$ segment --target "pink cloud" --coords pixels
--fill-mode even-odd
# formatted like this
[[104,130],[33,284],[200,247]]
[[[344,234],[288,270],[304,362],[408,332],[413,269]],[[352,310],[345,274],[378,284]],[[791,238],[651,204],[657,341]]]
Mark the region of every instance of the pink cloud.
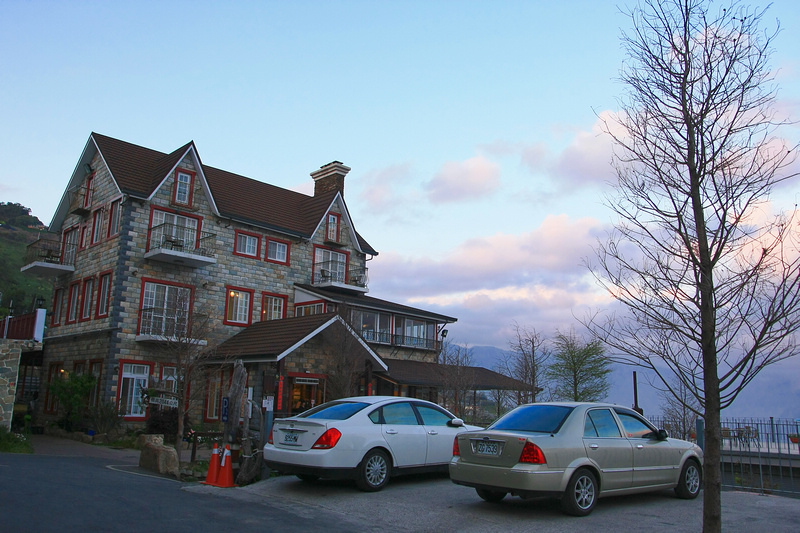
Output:
[[363,201],[368,212],[378,213],[383,212],[397,204],[398,185],[407,181],[411,172],[409,163],[402,163],[369,172],[360,179],[362,185],[359,199]]
[[476,156],[465,161],[459,162],[447,162],[435,177],[424,186],[428,193],[429,199],[434,203],[456,202],[484,198],[498,189],[500,185],[500,169],[499,165],[482,156]]

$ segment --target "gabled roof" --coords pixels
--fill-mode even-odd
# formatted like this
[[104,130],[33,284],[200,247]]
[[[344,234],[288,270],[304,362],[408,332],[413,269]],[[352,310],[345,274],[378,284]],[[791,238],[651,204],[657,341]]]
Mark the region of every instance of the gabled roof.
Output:
[[255,323],[225,341],[217,347],[217,354],[227,357],[234,357],[247,362],[270,362],[279,361],[320,333],[331,327],[344,329],[354,336],[365,352],[365,356],[371,357],[381,370],[386,370],[386,364],[352,328],[351,329],[337,313],[328,313],[307,316],[264,321]]
[[360,293],[353,294],[338,292],[322,289],[306,284],[296,283],[295,287],[327,301],[344,304],[362,309],[369,309],[377,311],[382,311],[431,320],[444,323],[455,323],[457,318],[448,316],[401,304],[368,296]]
[[513,390],[526,391],[529,387],[523,382],[482,367],[457,367],[435,363],[405,360],[386,359],[389,369],[389,376],[394,380],[406,385],[438,387],[446,386],[448,372],[459,372],[462,376],[458,381],[471,390]]
[[[51,223],[51,228],[58,228],[66,216],[69,205],[69,191],[78,188],[84,177],[83,166],[91,161],[95,154],[99,152],[121,193],[140,198],[150,198],[183,158],[188,154],[192,155],[199,167],[198,171],[209,195],[215,214],[225,218],[275,231],[299,238],[310,238],[322,222],[329,208],[338,200],[346,207],[341,194],[335,191],[314,196],[310,196],[285,189],[203,164],[193,140],[168,154],[93,132],[78,163],[65,193]],[[353,230],[356,246],[366,254],[377,255],[377,251],[369,245],[357,231]]]

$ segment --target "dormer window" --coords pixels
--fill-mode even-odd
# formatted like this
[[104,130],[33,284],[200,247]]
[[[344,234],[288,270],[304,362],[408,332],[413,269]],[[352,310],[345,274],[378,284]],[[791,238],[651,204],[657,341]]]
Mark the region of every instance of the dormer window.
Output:
[[94,176],[92,175],[86,178],[86,182],[83,200],[83,207],[87,209],[91,207],[92,203],[93,190],[94,182]]
[[340,242],[339,238],[340,234],[340,215],[335,213],[328,213],[327,217],[326,240],[333,242]]
[[193,194],[194,173],[184,170],[179,169],[176,172],[173,199],[173,203],[181,205],[192,206]]

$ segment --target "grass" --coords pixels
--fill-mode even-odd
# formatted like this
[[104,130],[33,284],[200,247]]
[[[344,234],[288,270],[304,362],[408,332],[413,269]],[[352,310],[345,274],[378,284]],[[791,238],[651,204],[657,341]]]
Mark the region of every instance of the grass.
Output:
[[33,445],[25,434],[9,432],[7,428],[3,427],[0,427],[0,452],[7,453],[33,453]]

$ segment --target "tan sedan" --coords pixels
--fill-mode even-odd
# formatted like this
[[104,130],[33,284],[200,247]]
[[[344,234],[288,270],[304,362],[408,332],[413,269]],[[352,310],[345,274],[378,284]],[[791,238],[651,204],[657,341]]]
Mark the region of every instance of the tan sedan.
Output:
[[698,495],[701,487],[703,454],[698,446],[690,442],[669,438],[665,430],[656,429],[652,424],[633,410],[614,405],[591,403],[537,403],[518,407],[497,420],[485,430],[461,433],[454,440],[454,455],[449,468],[451,480],[456,484],[474,487],[480,497],[487,501],[498,502],[508,494],[529,498],[548,495],[560,498],[565,513],[577,516],[590,514],[599,497],[673,488],[678,497],[690,499]]

